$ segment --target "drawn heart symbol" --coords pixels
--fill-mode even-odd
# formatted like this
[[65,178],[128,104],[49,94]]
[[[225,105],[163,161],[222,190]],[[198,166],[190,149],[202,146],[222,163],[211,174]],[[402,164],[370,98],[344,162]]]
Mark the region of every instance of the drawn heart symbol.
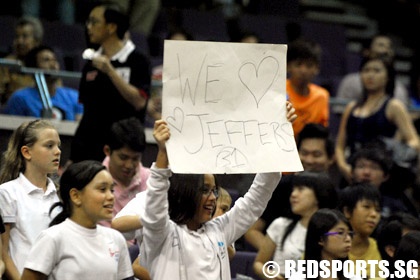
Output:
[[239,78],[242,83],[246,88],[252,95],[256,103],[258,108],[259,103],[264,96],[272,85],[276,77],[279,70],[279,64],[278,60],[270,56],[268,56],[261,60],[257,67],[254,63],[248,62],[243,64],[239,69]]
[[183,126],[184,122],[184,113],[181,108],[177,107],[175,107],[173,111],[173,116],[171,116],[167,117],[167,123],[170,125],[179,132],[181,133],[182,131]]

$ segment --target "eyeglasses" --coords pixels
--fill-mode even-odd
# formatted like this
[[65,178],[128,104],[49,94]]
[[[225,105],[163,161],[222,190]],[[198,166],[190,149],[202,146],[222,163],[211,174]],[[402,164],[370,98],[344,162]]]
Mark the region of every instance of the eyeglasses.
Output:
[[200,192],[205,196],[209,196],[212,192],[217,199],[219,196],[219,188],[217,187],[213,189],[208,188],[206,187],[202,187],[200,190]]
[[342,238],[343,239],[345,239],[348,235],[351,239],[352,237],[353,239],[354,233],[353,231],[338,231],[336,232],[328,232],[323,235],[325,236],[329,236],[336,235]]

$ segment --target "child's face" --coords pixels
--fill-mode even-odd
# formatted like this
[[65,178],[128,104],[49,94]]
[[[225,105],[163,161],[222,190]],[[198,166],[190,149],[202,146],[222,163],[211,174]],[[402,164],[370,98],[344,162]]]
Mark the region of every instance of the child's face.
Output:
[[211,174],[205,174],[204,177],[204,187],[208,190],[212,190],[207,194],[203,193],[202,196],[200,204],[195,216],[195,223],[200,224],[202,224],[212,219],[213,218],[213,214],[216,208],[216,204],[217,198],[214,193],[213,190],[217,189],[215,182],[215,177]]
[[229,198],[225,197],[219,197],[219,198],[217,201],[216,207],[216,211],[214,215],[214,217],[216,217],[220,216],[224,214],[228,211],[229,211],[231,205],[231,201]]
[[288,76],[293,85],[300,87],[301,86],[306,86],[313,81],[316,76],[318,75],[319,71],[319,65],[314,62],[308,61],[297,60],[287,63],[287,66]]
[[82,212],[81,217],[84,221],[84,225],[88,227],[90,226],[92,227],[96,226],[97,222],[104,220],[111,220],[113,217],[114,195],[113,194],[114,182],[110,173],[106,170],[103,170],[96,174],[96,175],[91,182],[84,187],[80,192],[80,197]]
[[352,171],[353,177],[354,182],[367,182],[371,184],[376,187],[380,187],[382,183],[383,183],[389,178],[384,172],[382,168],[378,163],[368,159],[361,158],[357,160],[354,166],[353,173]]
[[322,252],[322,259],[333,259],[344,258],[348,257],[348,253],[350,252],[352,239],[349,233],[350,231],[349,227],[342,221],[341,221],[334,226],[334,227],[330,229],[327,236],[325,236],[325,239],[321,240],[320,245],[323,247]]
[[349,220],[356,235],[364,236],[366,237],[371,235],[377,226],[381,217],[380,212],[380,208],[378,204],[366,199],[361,199],[363,200],[358,201],[351,214],[346,211],[344,212]]
[[291,208],[293,213],[302,216],[309,215],[315,212],[318,208],[318,202],[315,194],[313,189],[305,186],[294,186],[290,198]]
[[27,160],[26,163],[27,165],[31,165],[43,174],[54,173],[58,171],[60,160],[61,152],[60,147],[61,143],[58,132],[54,129],[50,128],[46,128],[38,131],[37,136],[38,140],[31,147],[25,146],[23,154]]

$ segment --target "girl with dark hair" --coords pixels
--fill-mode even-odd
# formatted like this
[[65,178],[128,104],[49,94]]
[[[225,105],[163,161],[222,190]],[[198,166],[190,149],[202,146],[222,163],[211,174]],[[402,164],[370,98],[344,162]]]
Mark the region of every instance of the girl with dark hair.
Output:
[[360,100],[356,100],[349,103],[346,107],[342,116],[337,137],[336,148],[335,152],[338,166],[341,173],[349,184],[351,181],[351,166],[346,155],[346,150],[349,149],[350,156],[365,144],[376,139],[381,136],[392,138],[398,134],[401,140],[411,147],[415,149],[419,150],[420,146],[417,133],[407,108],[404,103],[397,99],[392,97],[394,87],[395,75],[395,71],[387,58],[383,57],[373,57],[362,60],[360,75],[363,86],[363,94]]
[[50,227],[41,233],[29,253],[21,279],[45,279],[49,277],[55,279],[126,279],[133,276],[130,258],[126,242],[121,233],[113,229],[99,225],[98,222],[105,219],[112,220],[114,199],[113,190],[114,183],[111,175],[101,163],[96,161],[83,161],[69,166],[63,174],[60,180],[60,193],[61,201],[51,207],[51,211],[57,206],[62,206],[62,212],[53,219]]
[[[140,260],[149,271],[151,278],[157,280],[166,279],[181,280],[210,279],[231,280],[231,273],[227,248],[244,234],[263,212],[271,196],[281,177],[279,172],[257,174],[248,192],[236,201],[234,207],[226,213],[213,219],[219,192],[214,175],[210,174],[171,174],[168,157],[166,150],[166,143],[170,138],[170,131],[166,122],[162,120],[155,121],[153,134],[158,146],[158,152],[156,160],[152,165],[146,193],[146,203],[145,212],[142,218],[143,228],[143,240]],[[293,106],[288,102],[287,107],[287,121],[293,121],[296,117]]]
[[2,235],[3,251],[3,258],[6,265],[6,276],[10,279],[20,279],[28,253],[40,232],[48,227],[50,220],[58,213],[54,212],[50,217],[48,214],[50,207],[59,200],[56,186],[50,176],[58,171],[61,153],[60,147],[61,143],[59,135],[55,127],[49,122],[45,120],[34,120],[21,124],[14,132],[9,140],[7,149],[4,153],[0,170],[0,196],[1,214],[5,227],[5,231]]
[[[319,210],[313,214],[309,222],[307,232],[305,243],[305,247],[304,260],[315,260],[319,264],[321,260],[326,260],[330,262],[334,260],[339,260],[343,261],[348,260],[348,254],[351,248],[353,234],[352,229],[350,224],[342,212],[338,210],[325,208]],[[345,277],[342,270],[337,272],[337,279],[349,279]],[[303,278],[293,274],[290,279],[297,280]],[[318,279],[322,279],[320,276]],[[353,277],[351,279],[357,279]]]
[[[282,273],[285,271],[285,260],[297,260],[301,258],[305,249],[305,238],[309,221],[313,214],[320,208],[335,208],[337,200],[337,193],[334,185],[330,178],[327,174],[316,172],[305,171],[295,174],[292,180],[293,189],[290,196],[291,210],[295,216],[291,219],[283,217],[279,217],[272,222],[268,228],[267,232],[261,247],[259,250],[254,263],[254,272],[265,280],[263,269],[265,263],[272,260],[278,264]],[[283,279],[283,275],[279,275],[277,279]]]

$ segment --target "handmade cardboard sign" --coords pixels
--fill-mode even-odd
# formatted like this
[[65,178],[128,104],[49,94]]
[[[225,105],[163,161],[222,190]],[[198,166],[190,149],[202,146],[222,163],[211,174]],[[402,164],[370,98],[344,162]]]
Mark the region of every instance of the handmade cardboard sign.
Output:
[[171,132],[171,137],[167,144],[168,155],[171,168],[175,173],[211,173],[215,174],[232,173],[248,173],[303,170],[298,154],[291,124],[286,117],[286,94],[285,90],[287,45],[186,41],[165,40],[164,53],[162,106],[162,118],[167,122]]

